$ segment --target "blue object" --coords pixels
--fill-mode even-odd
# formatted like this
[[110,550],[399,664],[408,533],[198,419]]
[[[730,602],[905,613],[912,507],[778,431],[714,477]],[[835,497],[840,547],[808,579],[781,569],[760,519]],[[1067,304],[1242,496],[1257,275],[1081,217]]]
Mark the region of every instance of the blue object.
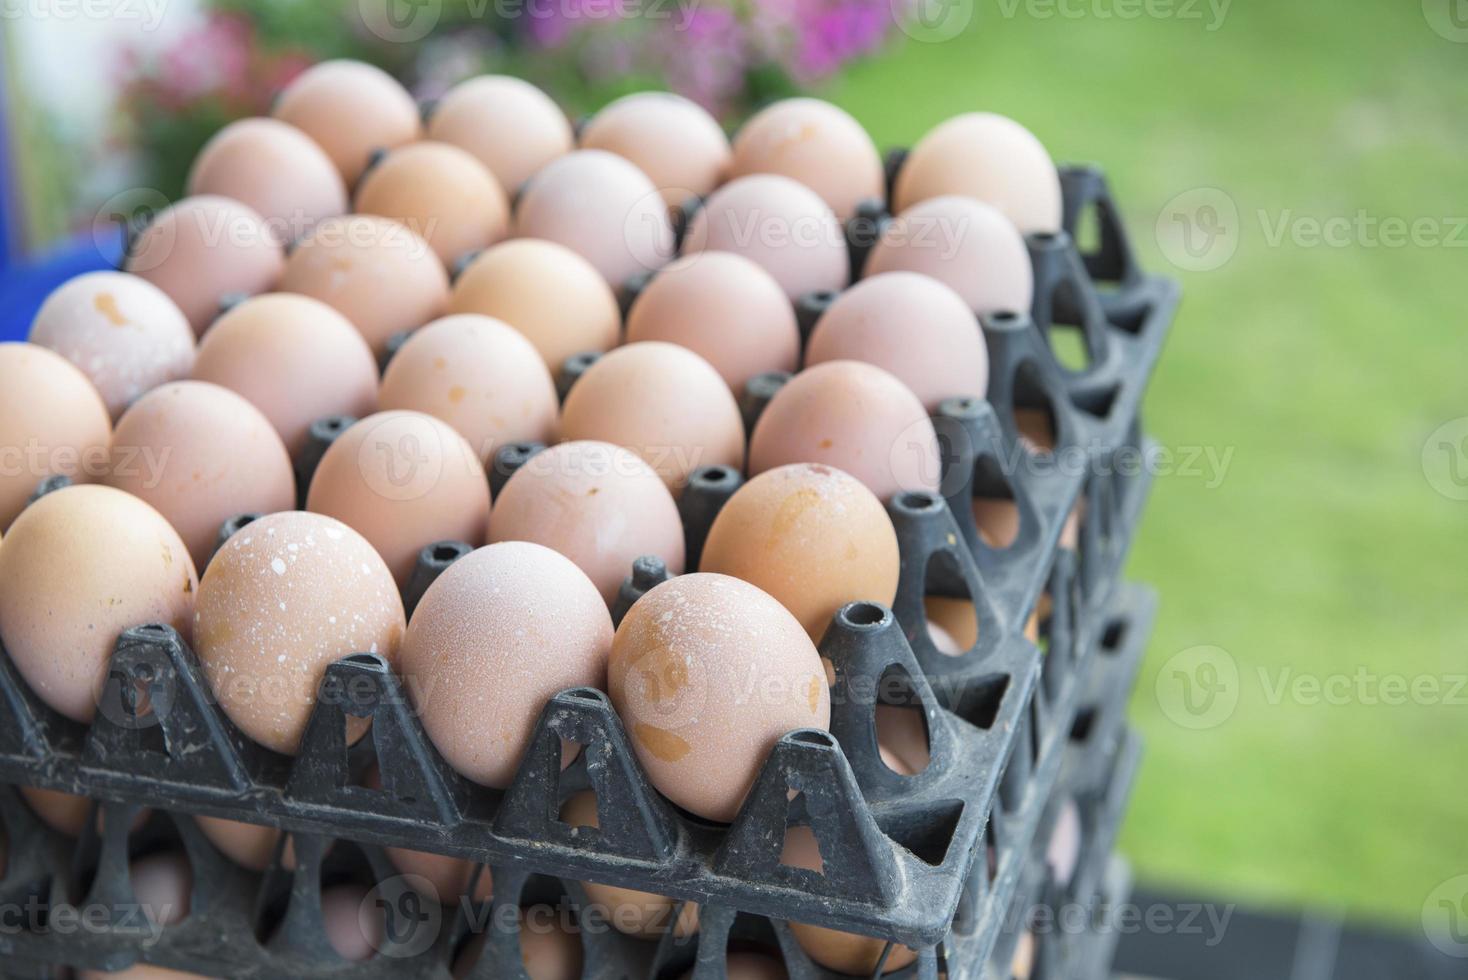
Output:
[[31,260],[12,261],[0,266],[0,341],[25,340],[37,311],[50,293],[65,281],[87,272],[116,268],[123,254],[124,236],[120,227],[114,231],[81,235],[48,253]]

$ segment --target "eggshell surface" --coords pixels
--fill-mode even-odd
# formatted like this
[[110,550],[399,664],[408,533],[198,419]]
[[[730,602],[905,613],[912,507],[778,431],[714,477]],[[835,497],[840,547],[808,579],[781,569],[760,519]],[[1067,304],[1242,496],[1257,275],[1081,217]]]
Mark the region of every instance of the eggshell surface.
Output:
[[[376,653],[394,667],[405,624],[402,602],[387,566],[363,537],[341,522],[317,513],[287,512],[264,516],[230,538],[213,559],[200,586],[194,626],[195,646],[208,683],[221,708],[245,735],[273,751],[295,755],[328,665],[353,653]],[[371,719],[348,718],[347,737],[353,741],[365,733]]]
[[728,139],[719,124],[705,109],[688,98],[667,92],[639,92],[614,100],[590,119],[580,134],[581,148],[606,150],[628,159],[649,177],[669,208],[684,206],[690,197],[707,195],[721,182],[730,163],[731,151]]
[[271,115],[296,127],[313,139],[326,153],[348,186],[357,182],[375,150],[391,149],[417,140],[422,132],[418,108],[410,94],[389,74],[364,62],[342,59],[319,62],[297,76],[280,94]]
[[172,625],[188,642],[198,580],[185,544],[157,511],[137,498],[108,486],[73,486],[46,495],[24,511],[11,527],[0,550],[0,636],[12,660],[32,690],[51,707],[78,722],[91,722],[118,635],[130,627],[156,623]]
[[[278,828],[205,816],[195,816],[195,821],[206,838],[226,857],[242,867],[257,872],[264,872],[275,859],[277,843],[283,832]],[[296,861],[292,842],[288,839],[280,852],[280,865],[287,870],[294,869]]]
[[361,962],[372,958],[385,944],[385,926],[384,911],[367,888],[354,882],[323,889],[321,896],[322,921],[328,943],[342,958],[351,962]]
[[473,155],[492,172],[506,191],[513,194],[538,170],[574,148],[572,128],[563,111],[541,90],[522,79],[500,75],[484,75],[461,82],[443,96],[428,121],[428,138],[459,146]]
[[268,118],[246,118],[226,125],[207,142],[193,164],[188,177],[189,195],[215,195],[239,201],[272,223],[282,241],[290,242],[308,233],[319,220],[348,211],[347,187],[332,160],[311,138],[290,124]]
[[773,598],[748,583],[725,575],[697,573],[676,577],[649,591],[632,607],[618,629],[612,650],[608,690],[652,785],[676,804],[709,820],[732,822],[775,743],[789,730],[829,727],[830,693],[820,656],[800,623]]
[[[729,953],[725,962],[725,968],[729,980],[788,980],[788,973],[781,961],[771,956],[752,953]],[[693,972],[689,971],[683,975],[682,980],[692,980]]]
[[758,173],[775,173],[791,178],[816,191],[842,221],[852,217],[859,202],[883,199],[885,179],[882,159],[869,135],[849,113],[827,102],[812,98],[790,98],[773,103],[750,118],[735,136],[730,174],[735,177]]
[[427,141],[404,146],[390,153],[363,178],[356,192],[356,211],[385,217],[402,223],[426,240],[446,267],[473,250],[485,248],[506,236],[510,211],[505,193],[491,172],[470,154],[450,144]]

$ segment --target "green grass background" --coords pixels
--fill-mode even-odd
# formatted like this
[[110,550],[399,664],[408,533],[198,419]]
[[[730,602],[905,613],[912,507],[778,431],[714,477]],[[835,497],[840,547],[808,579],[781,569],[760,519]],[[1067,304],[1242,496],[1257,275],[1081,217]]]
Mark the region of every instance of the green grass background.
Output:
[[[1164,444],[1234,452],[1220,486],[1181,476],[1159,478],[1131,566],[1132,576],[1159,585],[1164,605],[1131,712],[1149,751],[1122,841],[1144,880],[1257,901],[1338,906],[1357,915],[1412,925],[1437,883],[1468,870],[1468,705],[1307,704],[1288,697],[1273,703],[1257,671],[1326,676],[1356,672],[1444,677],[1468,671],[1463,548],[1468,506],[1438,495],[1423,475],[1421,446],[1438,424],[1468,413],[1465,295],[1468,247],[1271,246],[1264,229],[1286,217],[1468,217],[1468,47],[1432,32],[1419,2],[1235,2],[1216,31],[1205,20],[1103,17],[1110,0],[1087,0],[1078,20],[978,0],[966,33],[944,43],[909,42],[856,68],[825,93],[867,123],[881,145],[908,144],[948,115],[987,108],[1022,119],[1060,160],[1093,160],[1106,166],[1145,264],[1184,279],[1185,305],[1146,406],[1150,427]],[[1153,690],[1159,667],[1173,654],[1201,643],[1224,647],[1240,666],[1240,701],[1232,717],[1213,730],[1192,732],[1167,720]],[[1186,275],[1164,259],[1153,228],[1171,197],[1199,186],[1221,188],[1236,202],[1241,220],[1238,253],[1216,271]]]

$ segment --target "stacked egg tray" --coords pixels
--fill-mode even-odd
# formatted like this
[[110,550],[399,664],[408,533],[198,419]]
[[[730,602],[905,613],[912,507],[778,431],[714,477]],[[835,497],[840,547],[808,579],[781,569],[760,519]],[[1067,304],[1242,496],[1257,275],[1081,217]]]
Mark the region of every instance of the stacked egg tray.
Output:
[[[985,317],[991,372],[988,400],[954,399],[934,417],[945,458],[940,494],[900,493],[889,504],[901,551],[901,577],[893,608],[856,602],[838,612],[820,650],[835,666],[830,731],[796,730],[777,742],[734,824],[716,827],[676,810],[651,789],[606,694],[590,689],[565,690],[548,702],[512,785],[502,792],[470,784],[449,768],[426,737],[397,678],[375,654],[350,655],[329,668],[297,758],[276,755],[247,740],[213,703],[194,655],[167,626],[139,626],[120,637],[94,723],[83,727],[47,709],[0,655],[0,781],[80,794],[119,814],[141,805],[158,810],[196,862],[194,911],[166,942],[146,948],[122,928],[84,935],[0,928],[0,951],[21,961],[121,967],[137,960],[208,974],[235,976],[443,976],[455,929],[441,929],[432,953],[396,957],[394,938],[374,960],[351,966],[327,952],[319,927],[320,846],[301,841],[346,840],[384,888],[395,887],[377,848],[400,847],[468,858],[493,870],[495,909],[518,907],[524,889],[551,887],[575,897],[578,881],[596,881],[700,903],[700,929],[695,940],[652,944],[588,933],[587,977],[663,980],[696,963],[695,980],[722,979],[728,942],[751,931],[781,947],[793,978],[829,977],[802,954],[783,923],[792,920],[876,937],[919,950],[916,964],[885,975],[957,980],[982,974],[1022,881],[1071,740],[1073,725],[1149,483],[1138,407],[1178,304],[1176,284],[1138,271],[1102,176],[1092,168],[1064,171],[1068,228],[1094,211],[1100,231],[1097,252],[1082,256],[1068,232],[1030,236],[1037,294],[1033,310]],[[287,915],[270,948],[260,947],[258,920],[270,891],[222,865],[183,814],[201,814],[284,828],[295,836],[302,862],[286,879]],[[54,845],[25,846],[24,809],[11,798],[5,822],[18,821],[3,887],[54,902],[116,902],[127,895],[126,834],[104,831],[89,885]],[[930,733],[931,764],[916,777],[897,776],[878,758],[873,711],[876,701],[921,707]],[[928,632],[923,599],[933,594],[970,599],[979,621],[978,641],[959,657],[939,652]],[[680,503],[692,556],[740,474],[714,467],[696,474]],[[1005,548],[992,548],[981,539],[971,510],[974,497],[1008,498],[1020,513],[1019,535]],[[780,864],[781,843],[791,823],[810,824],[825,861],[820,874]],[[516,936],[492,932],[474,977],[523,978]],[[562,798],[586,787],[600,797],[601,829],[574,831],[556,818]],[[426,546],[407,603],[467,548],[444,541]],[[1039,452],[1022,441],[1017,417],[1022,410],[1048,414],[1056,446]],[[1063,367],[1048,340],[1061,330],[1080,331],[1090,360],[1083,370]],[[854,262],[887,216],[873,206],[848,228]],[[666,573],[640,562],[623,589],[628,602]],[[373,718],[369,737],[349,748],[343,723],[347,715]],[[1023,630],[1045,595],[1049,609],[1036,645]],[[774,388],[753,385],[744,402],[752,418]],[[562,740],[584,747],[572,769],[559,772]],[[511,447],[494,464],[506,472],[535,447]],[[1077,547],[1060,547],[1064,525],[1079,512]],[[323,420],[316,450],[344,426]],[[373,764],[381,773],[381,789],[361,785]]]

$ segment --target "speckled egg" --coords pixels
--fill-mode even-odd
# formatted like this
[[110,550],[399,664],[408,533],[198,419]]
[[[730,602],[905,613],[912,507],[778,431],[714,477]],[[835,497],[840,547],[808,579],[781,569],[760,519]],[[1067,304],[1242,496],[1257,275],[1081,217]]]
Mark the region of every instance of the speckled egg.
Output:
[[331,306],[351,321],[378,357],[382,355],[390,338],[398,332],[416,329],[439,316],[447,305],[450,278],[433,250],[423,238],[407,226],[393,220],[370,215],[350,215],[325,220],[293,250],[280,281],[280,291],[310,296]]
[[606,351],[617,344],[621,331],[621,315],[615,293],[594,267],[571,249],[553,242],[517,238],[494,246],[477,257],[456,279],[448,306],[451,313],[474,313],[493,317],[514,327],[533,344],[553,376],[558,375],[569,356],[588,351]]
[[936,491],[941,477],[941,461],[936,433],[923,405],[903,383],[881,368],[858,361],[829,361],[806,369],[781,388],[762,413],[755,426],[750,445],[750,474],[757,474],[789,463],[818,463],[844,471],[860,480],[883,502],[899,491]]
[[[416,610],[403,643],[402,672],[428,736],[454,769],[479,784],[502,788],[510,784],[547,700],[562,690],[579,686],[604,687],[612,632],[610,614],[594,584],[568,558],[538,544],[506,541],[481,548],[451,565],[428,589]],[[575,746],[565,746],[563,766],[575,758]]]
[[849,280],[849,258],[843,230],[833,211],[814,191],[787,177],[771,173],[741,177],[716,190],[692,219],[682,248],[685,256],[703,252],[733,252],[753,261],[773,276],[792,301],[809,292],[842,289]]
[[201,335],[219,314],[222,301],[230,297],[255,295],[272,290],[283,272],[285,260],[279,230],[271,228],[258,213],[241,203],[220,196],[189,197],[161,211],[130,245],[123,269],[150,282],[167,294],[189,321],[196,335]]
[[159,511],[181,535],[197,568],[206,566],[224,520],[241,513],[267,513],[291,509],[297,496],[290,457],[269,420],[240,395],[210,383],[187,381],[165,385],[145,395],[124,414],[114,433],[109,471],[103,482],[143,499]]
[[307,510],[336,518],[356,530],[376,549],[391,570],[400,587],[406,585],[422,549],[436,541],[451,540],[477,545],[484,541],[490,507],[489,485],[478,456],[464,438],[445,422],[417,411],[384,411],[362,419],[340,436],[324,454],[312,479],[307,499]]
[[317,299],[275,292],[247,300],[220,318],[201,341],[193,373],[195,379],[214,383],[241,394],[268,418],[293,456],[305,445],[311,422],[329,415],[365,416],[376,408],[379,373],[371,351],[354,326],[338,312]]
[[93,382],[115,420],[136,397],[165,382],[187,377],[195,361],[194,334],[186,317],[162,290],[144,279],[125,273],[102,271],[80,275],[54,290],[39,310],[30,328],[30,342],[56,351],[79,368]]
[[691,197],[707,195],[722,182],[730,161],[729,140],[718,123],[702,106],[680,95],[667,92],[639,92],[615,100],[596,113],[580,132],[580,147],[590,149],[602,149],[626,158],[647,175],[670,208],[684,206]]
[[676,577],[652,589],[634,604],[616,632],[609,671],[609,692],[650,781],[663,795],[694,814],[723,823],[733,820],[778,738],[795,729],[829,727],[830,693],[822,661],[804,628],[778,601],[747,582],[724,575],[697,573]]
[[537,350],[523,335],[499,320],[476,314],[460,314],[439,319],[416,332],[392,359],[382,380],[379,402],[384,410],[402,409],[427,413],[449,424],[468,442],[483,463],[489,460],[498,448],[509,441],[553,442],[559,408],[554,382]]
[[157,511],[136,497],[108,486],[72,486],[47,495],[26,509],[9,529],[0,552],[0,637],[22,677],[42,700],[72,720],[91,721],[117,638],[126,628],[153,623],[171,624],[188,641],[199,577],[182,539]]
[[672,575],[681,574],[684,566],[684,535],[677,505],[659,475],[632,451],[603,442],[573,441],[554,446],[532,457],[505,484],[494,504],[489,530],[490,541],[524,540],[542,544],[569,558],[591,579],[610,607],[635,558],[646,555],[660,557]]
[[240,201],[268,220],[280,241],[290,242],[306,234],[319,220],[348,211],[347,189],[334,163],[312,139],[290,124],[267,118],[246,118],[226,125],[207,142],[195,160],[188,176],[189,195],[216,195]]
[[0,343],[0,456],[7,464],[0,468],[0,532],[7,530],[42,480],[50,475],[65,475],[77,482],[87,482],[106,473],[112,421],[105,405],[89,379],[69,361],[47,349],[30,343]]
[[561,109],[541,90],[520,78],[498,75],[484,75],[460,83],[443,96],[434,109],[428,123],[428,138],[456,145],[477,157],[511,194],[516,192],[532,175],[554,159],[574,149],[572,127]]
[[886,229],[866,261],[865,275],[869,277],[885,272],[906,271],[930,276],[951,287],[980,315],[1001,311],[1029,312],[1033,296],[1033,271],[1024,239],[1004,215],[991,206],[967,197],[946,196],[928,199],[900,213]]
[[710,252],[678,259],[659,272],[633,302],[627,318],[627,342],[664,341],[691,349],[710,363],[738,395],[750,378],[767,371],[795,371],[800,357],[800,335],[793,307],[779,283],[765,270],[747,258],[732,253]]
[[356,211],[395,219],[423,237],[446,267],[472,251],[483,249],[505,237],[508,228],[509,203],[495,176],[470,154],[448,143],[422,142],[395,149],[363,177],[356,191]]
[[349,187],[357,181],[375,151],[391,149],[418,139],[421,134],[419,111],[414,99],[394,78],[377,67],[360,61],[342,59],[320,62],[298,75],[279,95],[271,115],[304,131],[325,151]]
[[736,177],[759,173],[779,174],[794,179],[817,192],[843,222],[852,217],[859,202],[883,199],[885,178],[882,157],[864,128],[846,111],[822,100],[802,97],[780,100],[756,113],[741,127],[734,140],[730,175]]
[[[216,554],[200,584],[194,624],[195,647],[209,685],[222,710],[250,738],[272,750],[290,755],[296,754],[327,666],[353,653],[376,653],[395,666],[404,627],[404,607],[389,569],[367,541],[344,523],[320,514],[285,512],[262,517],[231,537]],[[348,739],[353,741],[365,734],[371,719],[348,718]]]

